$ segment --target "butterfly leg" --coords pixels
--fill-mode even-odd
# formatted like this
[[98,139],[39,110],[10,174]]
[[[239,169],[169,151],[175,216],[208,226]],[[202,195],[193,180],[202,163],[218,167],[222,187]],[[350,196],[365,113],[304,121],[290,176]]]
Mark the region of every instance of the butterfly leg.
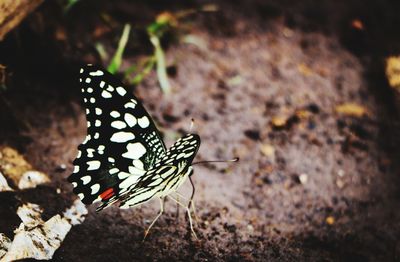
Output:
[[162,214],[164,211],[164,203],[163,199],[159,198],[160,204],[160,212],[158,214],[147,229],[146,231],[145,229],[145,234],[143,240],[144,241],[148,234],[151,228],[158,219]]
[[193,198],[195,193],[195,187],[191,176],[189,176],[189,180],[191,184],[192,188],[192,192],[189,203],[189,209],[192,205],[193,212],[196,220],[196,222],[198,222],[198,218],[196,212]]
[[177,200],[171,196],[169,194],[168,197],[177,203],[181,206],[186,209],[189,219],[189,223],[190,223],[191,230],[195,238],[198,239],[193,227],[192,218],[191,219],[190,209],[182,203]]
[[189,211],[191,208],[196,222],[199,223],[199,221],[195,207],[194,201],[193,199],[189,199],[184,196],[178,192],[176,190],[175,193],[178,196],[176,197],[180,197],[185,200],[188,201],[188,205]]
[[[176,219],[178,222],[179,218],[179,209],[180,205],[178,204],[177,203],[176,212]],[[179,201],[179,196],[177,196],[177,200]]]

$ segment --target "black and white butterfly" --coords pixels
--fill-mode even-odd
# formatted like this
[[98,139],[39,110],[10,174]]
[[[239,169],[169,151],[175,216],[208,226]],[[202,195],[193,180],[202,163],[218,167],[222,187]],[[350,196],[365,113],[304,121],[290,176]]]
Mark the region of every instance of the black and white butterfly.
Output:
[[[160,134],[151,118],[137,98],[125,89],[119,80],[109,73],[95,66],[89,65],[80,69],[80,82],[86,110],[87,126],[87,136],[83,143],[78,146],[78,154],[74,162],[74,171],[67,180],[73,184],[74,190],[84,204],[91,204],[98,201],[102,204],[97,208],[97,212],[119,201],[121,209],[135,206],[157,197],[161,199],[176,191],[181,184],[193,173],[192,162],[200,146],[200,137],[195,134],[188,134],[179,139],[167,150]],[[159,216],[163,210],[162,205]]]

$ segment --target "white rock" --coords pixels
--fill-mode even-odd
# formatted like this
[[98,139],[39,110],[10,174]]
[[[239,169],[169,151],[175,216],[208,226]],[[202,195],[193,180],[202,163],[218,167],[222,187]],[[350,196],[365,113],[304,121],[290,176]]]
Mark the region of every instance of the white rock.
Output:
[[5,191],[12,191],[14,190],[10,187],[9,186],[6,179],[0,171],[0,192]]

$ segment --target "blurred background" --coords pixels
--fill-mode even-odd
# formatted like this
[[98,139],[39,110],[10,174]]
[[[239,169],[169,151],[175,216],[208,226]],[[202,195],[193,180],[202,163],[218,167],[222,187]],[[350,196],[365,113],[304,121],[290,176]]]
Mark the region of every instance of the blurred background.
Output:
[[[245,1],[145,0],[127,0],[13,1],[3,0],[0,6],[0,188],[0,259],[34,258],[61,261],[150,261],[154,260],[243,261],[400,261],[399,131],[400,87],[400,2],[392,0],[304,1],[252,0]],[[86,135],[86,121],[78,80],[79,66],[89,63],[97,64],[115,74],[142,102],[159,127],[168,147],[179,137],[189,132],[190,120],[195,119],[194,131],[201,136],[202,144],[196,161],[240,157],[240,162],[232,164],[211,164],[195,166],[196,205],[198,218],[195,227],[199,240],[192,238],[183,210],[177,210],[174,203],[167,201],[165,211],[142,244],[143,233],[158,211],[157,200],[127,211],[112,207],[98,214],[94,213],[95,205],[85,208],[78,203],[66,178],[70,175],[77,148]],[[62,234],[48,224],[58,214],[65,228]],[[37,218],[35,228],[46,228],[38,233],[24,216],[33,212]],[[15,236],[23,231],[28,242],[17,245]],[[43,235],[41,242],[32,238],[32,232]],[[182,191],[190,195],[190,185],[186,184]],[[59,232],[53,239],[49,232]],[[32,250],[21,257],[24,249]],[[21,222],[26,226],[16,230]]]

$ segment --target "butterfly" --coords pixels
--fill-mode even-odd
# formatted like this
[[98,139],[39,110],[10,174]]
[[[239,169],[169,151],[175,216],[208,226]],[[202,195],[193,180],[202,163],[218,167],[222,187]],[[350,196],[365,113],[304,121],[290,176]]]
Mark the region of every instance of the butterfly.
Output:
[[[73,162],[74,167],[73,172],[67,179],[73,186],[73,192],[87,205],[97,202],[102,202],[95,211],[100,211],[113,204],[119,202],[120,208],[128,208],[136,206],[155,198],[159,198],[161,205],[160,213],[148,228],[146,234],[163,211],[163,198],[169,197],[182,205],[179,201],[171,196],[193,173],[192,163],[200,145],[200,137],[196,134],[187,134],[176,141],[171,147],[167,149],[157,128],[151,117],[137,98],[123,86],[117,78],[108,72],[92,65],[87,65],[80,69],[79,80],[86,110],[87,128],[87,134],[85,139],[78,147],[78,153],[76,158]],[[189,208],[185,206],[188,212],[191,227],[194,234]]]

